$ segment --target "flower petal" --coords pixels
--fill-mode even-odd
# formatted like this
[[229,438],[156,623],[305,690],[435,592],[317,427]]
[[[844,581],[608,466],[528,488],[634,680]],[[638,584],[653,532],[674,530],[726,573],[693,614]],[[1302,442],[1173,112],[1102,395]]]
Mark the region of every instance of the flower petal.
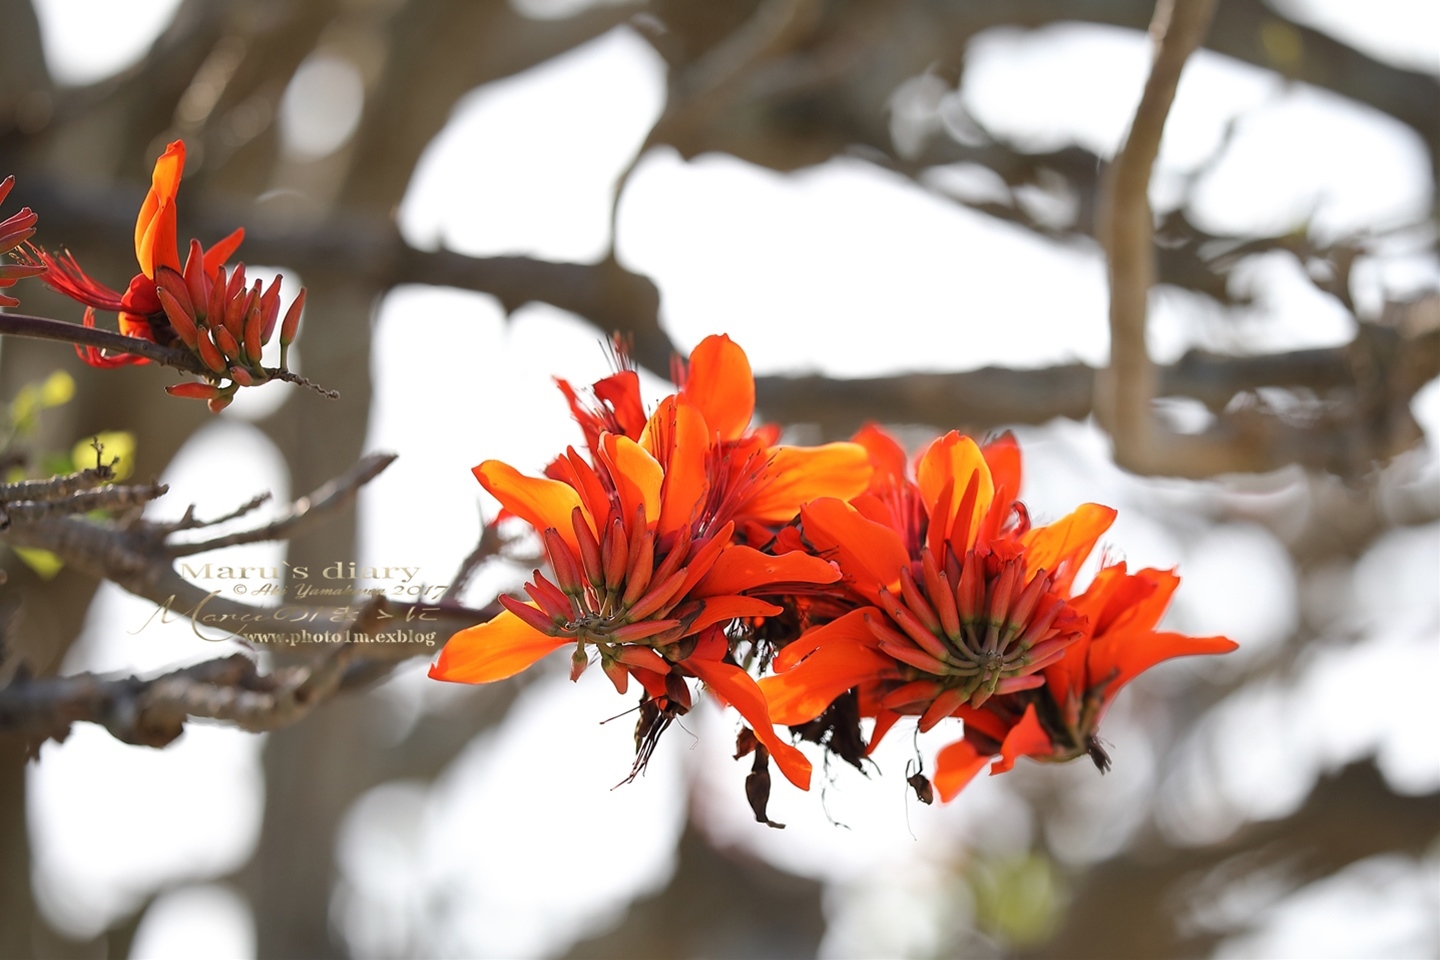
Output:
[[221,265],[223,265],[240,246],[245,236],[244,227],[235,230],[230,234],[210,247],[203,255],[202,264],[207,275],[213,276]]
[[173,217],[173,202],[177,194],[185,160],[185,147],[183,141],[176,140],[168,144],[166,150],[157,160],[152,171],[152,184],[142,204],[135,226],[134,239],[137,260],[142,264],[142,272],[153,278],[152,270],[144,269],[146,258],[142,250],[146,244],[146,236],[151,232],[153,221],[164,205],[171,204]]
[[1087,502],[1059,521],[1032,529],[1020,538],[1025,550],[1027,576],[1043,568],[1055,577],[1054,592],[1063,595],[1068,594],[1075,575],[1090,553],[1099,537],[1108,529],[1115,519],[1116,512],[1113,508]]
[[[473,472],[484,488],[497,498],[506,509],[530,523],[540,533],[551,527],[555,527],[561,536],[578,555],[579,550],[571,520],[574,508],[581,505],[580,497],[572,487],[559,481],[525,476],[507,464],[497,460],[489,460],[473,468]],[[593,531],[594,520],[587,515]]]
[[792,725],[806,722],[820,715],[840,694],[862,683],[896,678],[901,674],[896,661],[878,650],[862,618],[874,608],[865,608],[807,632],[798,643],[811,650],[797,665],[789,644],[776,658],[775,667],[778,672],[761,680],[761,687],[770,703],[771,714],[778,723]]
[[879,587],[885,587],[898,594],[901,569],[908,565],[910,558],[899,535],[890,527],[865,518],[851,506],[835,498],[823,498],[805,505],[801,511],[804,534],[822,556],[834,558],[859,593],[879,605]]
[[664,470],[656,459],[631,438],[605,433],[602,437],[602,450],[611,468],[611,473],[621,500],[622,517],[627,527],[642,505],[646,523],[654,522],[659,517]]
[[634,439],[639,437],[646,423],[640,391],[638,374],[632,370],[621,370],[596,382],[592,388],[596,398],[609,404],[615,416],[615,420],[625,435]]
[[1105,688],[1104,699],[1109,702],[1118,690],[1141,673],[1160,662],[1180,656],[1228,653],[1238,648],[1237,642],[1223,636],[1193,637],[1171,632],[1154,633],[1146,630],[1113,633],[1091,642],[1088,663],[1091,679],[1101,681],[1108,677],[1114,677]]
[[688,628],[688,632],[693,633],[710,626],[740,617],[763,616],[774,616],[783,612],[783,608],[757,598],[741,596],[713,596],[703,601],[703,608],[700,613]]
[[694,403],[704,416],[710,430],[724,440],[735,440],[743,435],[753,415],[755,399],[753,374],[747,357],[742,349],[723,334],[706,337],[691,353],[688,375],[680,389],[681,395]]
[[453,635],[443,648],[437,661],[430,669],[429,676],[434,679],[468,683],[483,683],[501,680],[521,672],[552,651],[573,642],[569,639],[551,637],[539,632],[507,610],[486,623],[460,631]]
[[754,679],[739,667],[719,661],[698,660],[694,658],[684,661],[685,665],[717,695],[732,706],[748,721],[756,736],[769,750],[782,772],[791,783],[803,790],[808,790],[812,769],[811,763],[798,749],[776,736],[766,698]]
[[873,469],[870,489],[883,489],[889,486],[904,483],[906,479],[908,458],[904,449],[894,438],[874,424],[866,424],[853,436],[852,441],[864,447]]
[[865,491],[873,472],[866,449],[858,444],[840,442],[811,448],[782,446],[772,448],[763,484],[743,509],[746,514],[764,522],[780,524],[790,522],[804,503],[823,497],[831,497],[846,501]]
[[691,596],[710,597],[739,593],[774,583],[832,583],[840,579],[840,572],[831,564],[819,558],[798,552],[793,552],[772,556],[743,545],[730,545],[724,550],[706,575],[691,592]]
[[1032,702],[1027,707],[1019,723],[1012,728],[1006,736],[1001,746],[1000,758],[995,761],[990,770],[991,776],[1009,771],[1020,756],[1046,756],[1054,751],[1050,738],[1041,725],[1036,714],[1035,706]]
[[[934,523],[938,515],[941,529],[948,531],[955,525],[955,514],[973,475],[979,475],[972,516],[966,526],[972,541],[982,519],[990,508],[994,495],[994,482],[983,454],[972,439],[952,431],[933,442],[922,454],[917,467],[917,483],[924,503]],[[952,491],[947,503],[938,502],[948,485]]]
[[949,802],[969,783],[989,759],[988,755],[980,754],[971,743],[962,739],[941,749],[937,755],[933,785],[943,802]]
[[711,446],[710,429],[698,408],[683,398],[674,396],[665,398],[645,426],[639,441],[664,467],[665,472],[657,534],[661,537],[690,525],[706,502],[710,484],[707,468]]

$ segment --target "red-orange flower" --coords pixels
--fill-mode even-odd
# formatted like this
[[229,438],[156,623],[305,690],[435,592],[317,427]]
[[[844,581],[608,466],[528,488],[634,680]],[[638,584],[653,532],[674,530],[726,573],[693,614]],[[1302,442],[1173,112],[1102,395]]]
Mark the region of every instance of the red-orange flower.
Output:
[[952,798],[993,756],[992,773],[1006,772],[1020,755],[1058,763],[1088,754],[1103,772],[1111,762],[1096,738],[1099,723],[1121,687],[1158,662],[1180,656],[1227,653],[1237,647],[1228,637],[1193,637],[1154,629],[1180,581],[1173,572],[1145,568],[1131,575],[1123,562],[1102,568],[1086,592],[1071,602],[1085,619],[1082,635],[1060,660],[1045,669],[1045,686],[1012,698],[996,698],[979,710],[963,708],[957,713],[965,722],[965,738],[941,750],[934,784],[944,799]]
[[[1023,739],[1010,744],[1003,735],[993,743],[1005,764],[1014,762],[1005,749],[1042,752],[1023,713],[1031,694],[1063,677],[1070,684],[1096,682],[1109,689],[1167,655],[1175,644],[1130,649],[1138,634],[1131,633],[1103,665],[1116,667],[1109,681],[1092,674],[1076,681],[1076,662],[1085,663],[1098,615],[1095,606],[1070,597],[1074,575],[1114,517],[1112,509],[1088,503],[1057,523],[1031,529],[1027,512],[1013,499],[1022,479],[1018,447],[1008,434],[983,448],[953,432],[934,442],[918,459],[914,481],[906,476],[903,450],[873,427],[857,438],[870,450],[877,472],[869,490],[851,503],[822,498],[801,509],[804,540],[840,565],[859,606],[831,622],[809,631],[774,657],[775,675],[761,681],[776,722],[794,725],[810,722],[846,691],[858,689],[860,714],[877,718],[871,746],[904,714],[918,715],[922,731],[949,717],[978,718],[976,732],[997,729],[991,718],[1011,717],[1006,733]],[[1102,710],[1086,685],[1066,699],[1075,728],[1096,723]],[[941,757],[936,779],[946,800],[957,790],[956,762],[974,758],[949,749]],[[1138,594],[1122,594],[1126,624],[1141,616]],[[1211,652],[1216,643],[1195,640],[1201,647],[1184,652]],[[1108,572],[1092,590],[1114,578]]]
[[[0,255],[9,253],[34,234],[37,215],[27,206],[0,223]],[[10,262],[0,260],[0,289],[8,288],[21,279],[43,274],[46,268],[42,265]],[[0,185],[0,203],[7,197],[15,182],[14,176],[8,176]],[[0,306],[10,307],[19,306],[19,300],[0,293]]]
[[[151,185],[138,215],[133,238],[139,270],[122,295],[89,276],[68,253],[56,254],[31,246],[32,265],[43,269],[46,284],[86,306],[84,325],[95,325],[94,310],[117,313],[121,334],[166,345],[181,343],[197,355],[218,378],[231,376],[232,366],[242,370],[234,381],[254,380],[258,369],[258,353],[252,361],[246,348],[244,322],[251,307],[263,301],[272,329],[278,304],[278,278],[269,291],[245,287],[242,264],[227,279],[222,265],[237,249],[245,234],[241,227],[207,250],[192,239],[187,260],[182,265],[177,240],[176,200],[185,161],[184,143],[174,140],[155,163]],[[108,355],[93,347],[77,347],[77,352],[92,366],[107,368],[148,362],[145,358],[130,354]],[[208,314],[237,314],[241,324],[211,323],[198,337],[192,328]],[[190,324],[176,318],[176,304],[184,305]],[[167,303],[161,291],[167,289],[176,303]],[[219,330],[227,328],[235,350]],[[220,390],[228,396],[233,387]],[[166,284],[167,275],[177,282]]]
[[[746,442],[750,405],[732,400],[754,386],[743,353],[726,338],[709,338],[695,354],[691,376],[647,418],[637,420],[638,394],[597,384],[598,411],[587,411],[576,403],[593,461],[572,448],[550,465],[546,478],[531,478],[496,460],[475,467],[476,476],[510,514],[524,519],[541,534],[555,580],[537,571],[525,589],[529,603],[503,596],[504,614],[453,636],[430,674],[432,678],[485,683],[511,676],[557,648],[574,644],[572,676],[578,677],[595,652],[604,671],[622,694],[633,676],[646,690],[637,740],[642,764],[664,725],[691,706],[686,677],[696,678],[741,713],[789,780],[807,788],[811,765],[799,751],[775,735],[765,700],[754,680],[735,661],[724,628],[737,619],[779,614],[782,608],[768,598],[840,578],[832,564],[801,552],[771,556],[734,540],[738,520],[789,522],[801,502],[821,494],[853,495],[863,489],[870,475],[862,448],[842,444],[807,455],[757,442],[739,465],[734,462],[735,444]],[[808,475],[794,476],[795,461],[822,463]],[[686,389],[707,379],[730,380],[732,386]],[[837,462],[849,466],[844,471],[824,468]]]

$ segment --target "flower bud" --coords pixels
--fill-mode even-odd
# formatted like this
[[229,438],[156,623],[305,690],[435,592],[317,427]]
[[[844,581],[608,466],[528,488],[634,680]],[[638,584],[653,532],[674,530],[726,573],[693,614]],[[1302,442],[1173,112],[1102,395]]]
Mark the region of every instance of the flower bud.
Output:
[[185,382],[164,387],[166,392],[171,395],[177,397],[210,400],[220,395],[220,388],[214,384],[195,382]]

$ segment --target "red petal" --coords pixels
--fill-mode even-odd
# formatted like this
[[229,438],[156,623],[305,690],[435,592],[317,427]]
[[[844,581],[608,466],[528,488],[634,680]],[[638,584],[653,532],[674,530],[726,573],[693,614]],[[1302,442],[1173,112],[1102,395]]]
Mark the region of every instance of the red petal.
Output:
[[943,802],[949,802],[968,784],[985,764],[990,757],[981,754],[967,741],[962,739],[941,749],[936,757],[936,771],[932,782]]
[[646,418],[643,411],[638,374],[632,370],[622,370],[595,383],[593,389],[596,398],[609,404],[615,415],[615,419],[624,434],[632,439],[638,438],[646,425]]
[[883,488],[892,484],[904,484],[906,477],[908,459],[904,449],[895,439],[873,424],[867,424],[856,433],[852,440],[865,448],[873,470],[870,489]]
[[1054,752],[1049,736],[1038,721],[1034,704],[1028,705],[1020,722],[1014,726],[1006,736],[1001,746],[1000,758],[992,765],[990,773],[994,775],[1010,770],[1019,756],[1045,756]]
[[1116,678],[1105,688],[1105,699],[1108,703],[1120,688],[1152,666],[1169,659],[1184,656],[1228,653],[1238,648],[1237,642],[1223,636],[1193,637],[1171,632],[1153,633],[1146,630],[1110,634],[1091,642],[1088,667],[1093,682],[1100,682],[1113,674]]

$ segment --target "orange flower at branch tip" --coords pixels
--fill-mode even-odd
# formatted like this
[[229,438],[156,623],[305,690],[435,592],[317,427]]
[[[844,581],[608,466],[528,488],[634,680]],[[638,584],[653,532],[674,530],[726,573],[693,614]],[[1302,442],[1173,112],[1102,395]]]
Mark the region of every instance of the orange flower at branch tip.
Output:
[[[760,681],[777,723],[796,725],[811,721],[847,690],[858,689],[862,714],[876,718],[873,747],[902,715],[916,715],[922,732],[955,715],[966,721],[966,745],[947,748],[939,758],[935,785],[947,800],[979,769],[974,758],[1001,754],[994,772],[1006,771],[1018,754],[1065,760],[1092,751],[1095,727],[1116,690],[1150,665],[1182,654],[1224,652],[1235,645],[1224,638],[1189,638],[1152,630],[1178,578],[1143,570],[1136,580],[1169,587],[1119,589],[1111,584],[1124,575],[1124,565],[1107,566],[1083,597],[1070,595],[1076,573],[1116,514],[1108,507],[1088,503],[1056,523],[1032,528],[1025,508],[1014,499],[1022,480],[1018,446],[1008,434],[982,447],[953,432],[933,442],[917,460],[914,480],[906,476],[903,449],[873,427],[856,438],[869,449],[877,471],[869,489],[850,503],[820,498],[801,509],[804,540],[838,563],[856,602],[854,610],[811,630],[779,652],[773,663],[776,674]],[[1104,602],[1090,595],[1105,589]]]
[[[209,371],[209,390],[169,390],[175,396],[203,397],[214,412],[228,404],[237,387],[257,385],[272,378],[261,364],[262,351],[279,323],[281,328],[281,370],[286,369],[286,352],[294,337],[304,299],[303,288],[280,324],[280,277],[266,286],[258,280],[248,287],[243,263],[227,273],[225,262],[238,248],[245,234],[242,227],[206,250],[198,240],[191,240],[183,264],[178,246],[176,201],[185,163],[185,145],[179,140],[170,143],[153,168],[151,184],[135,222],[134,242],[138,271],[121,295],[88,276],[69,254],[54,255],[32,246],[30,268],[44,273],[48,285],[87,306],[84,325],[95,326],[94,310],[116,311],[121,334],[191,351]],[[76,348],[90,365],[105,368],[149,362],[132,354],[107,355],[95,347]]]
[[[8,254],[34,234],[37,216],[28,206],[0,222],[0,255]],[[18,280],[43,274],[47,268],[43,265],[13,262],[8,258],[0,262],[0,290],[13,286]],[[0,202],[4,201],[14,186],[15,180],[13,176],[8,176],[0,184]],[[19,306],[19,300],[8,295],[0,294],[0,306],[10,307]]]

